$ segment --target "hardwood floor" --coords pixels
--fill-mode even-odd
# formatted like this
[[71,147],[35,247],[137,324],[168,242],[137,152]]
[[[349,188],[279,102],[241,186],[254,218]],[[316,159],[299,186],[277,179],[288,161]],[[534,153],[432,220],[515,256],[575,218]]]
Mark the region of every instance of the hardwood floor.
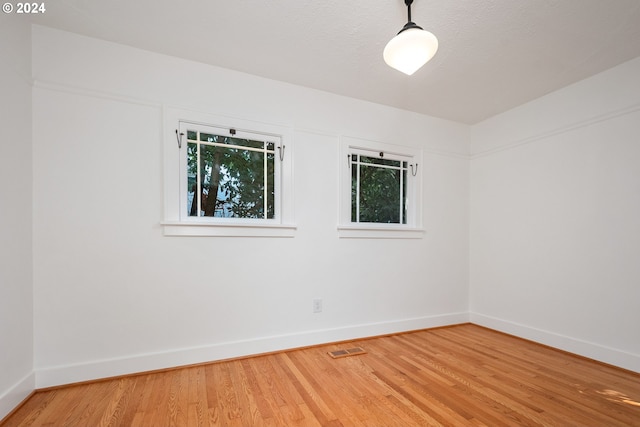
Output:
[[[310,348],[70,386],[37,392],[2,423],[2,427],[27,426],[387,426],[640,426],[640,375],[595,362],[473,325],[450,327]],[[361,346],[367,354],[333,359],[326,352]]]

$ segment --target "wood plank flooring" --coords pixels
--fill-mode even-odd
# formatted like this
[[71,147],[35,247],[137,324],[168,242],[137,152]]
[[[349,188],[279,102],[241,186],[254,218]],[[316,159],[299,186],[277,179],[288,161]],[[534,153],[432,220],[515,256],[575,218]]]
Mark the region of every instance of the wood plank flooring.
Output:
[[[273,354],[64,387],[37,392],[2,423],[2,427],[29,426],[423,426],[640,426],[640,375],[588,360],[477,326],[467,324],[450,327],[302,349]],[[326,352],[360,346],[367,354],[334,359]]]

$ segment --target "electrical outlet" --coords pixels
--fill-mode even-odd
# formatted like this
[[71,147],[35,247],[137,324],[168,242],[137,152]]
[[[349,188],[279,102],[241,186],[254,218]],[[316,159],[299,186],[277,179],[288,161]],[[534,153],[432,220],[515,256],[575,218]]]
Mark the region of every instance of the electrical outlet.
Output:
[[313,300],[313,311],[314,313],[318,313],[322,312],[322,306],[323,302],[322,299],[317,298]]

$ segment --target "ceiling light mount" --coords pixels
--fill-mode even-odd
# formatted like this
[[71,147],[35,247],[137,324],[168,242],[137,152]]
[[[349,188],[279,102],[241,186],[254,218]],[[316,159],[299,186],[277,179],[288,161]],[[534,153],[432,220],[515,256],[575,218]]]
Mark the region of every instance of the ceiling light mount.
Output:
[[411,14],[411,6],[414,0],[404,0],[408,10],[408,21],[394,38],[389,41],[384,50],[383,57],[386,63],[393,68],[398,70],[408,75],[411,75],[430,60],[435,54],[438,48],[438,39],[431,33],[424,30],[412,21]]
[[418,26],[412,21],[411,12],[411,6],[413,2],[413,0],[404,0],[408,10],[407,15],[408,13],[408,21],[404,26],[398,33],[399,34],[404,31],[411,28],[415,28],[422,29],[422,28]]

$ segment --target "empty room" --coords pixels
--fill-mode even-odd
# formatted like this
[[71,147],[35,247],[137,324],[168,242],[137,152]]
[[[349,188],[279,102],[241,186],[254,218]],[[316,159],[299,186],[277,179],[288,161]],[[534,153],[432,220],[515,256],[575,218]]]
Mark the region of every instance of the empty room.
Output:
[[634,0],[501,0],[205,1],[46,0],[33,3],[5,0],[0,23],[0,426],[143,426],[385,426],[389,425],[640,426],[640,3]]

